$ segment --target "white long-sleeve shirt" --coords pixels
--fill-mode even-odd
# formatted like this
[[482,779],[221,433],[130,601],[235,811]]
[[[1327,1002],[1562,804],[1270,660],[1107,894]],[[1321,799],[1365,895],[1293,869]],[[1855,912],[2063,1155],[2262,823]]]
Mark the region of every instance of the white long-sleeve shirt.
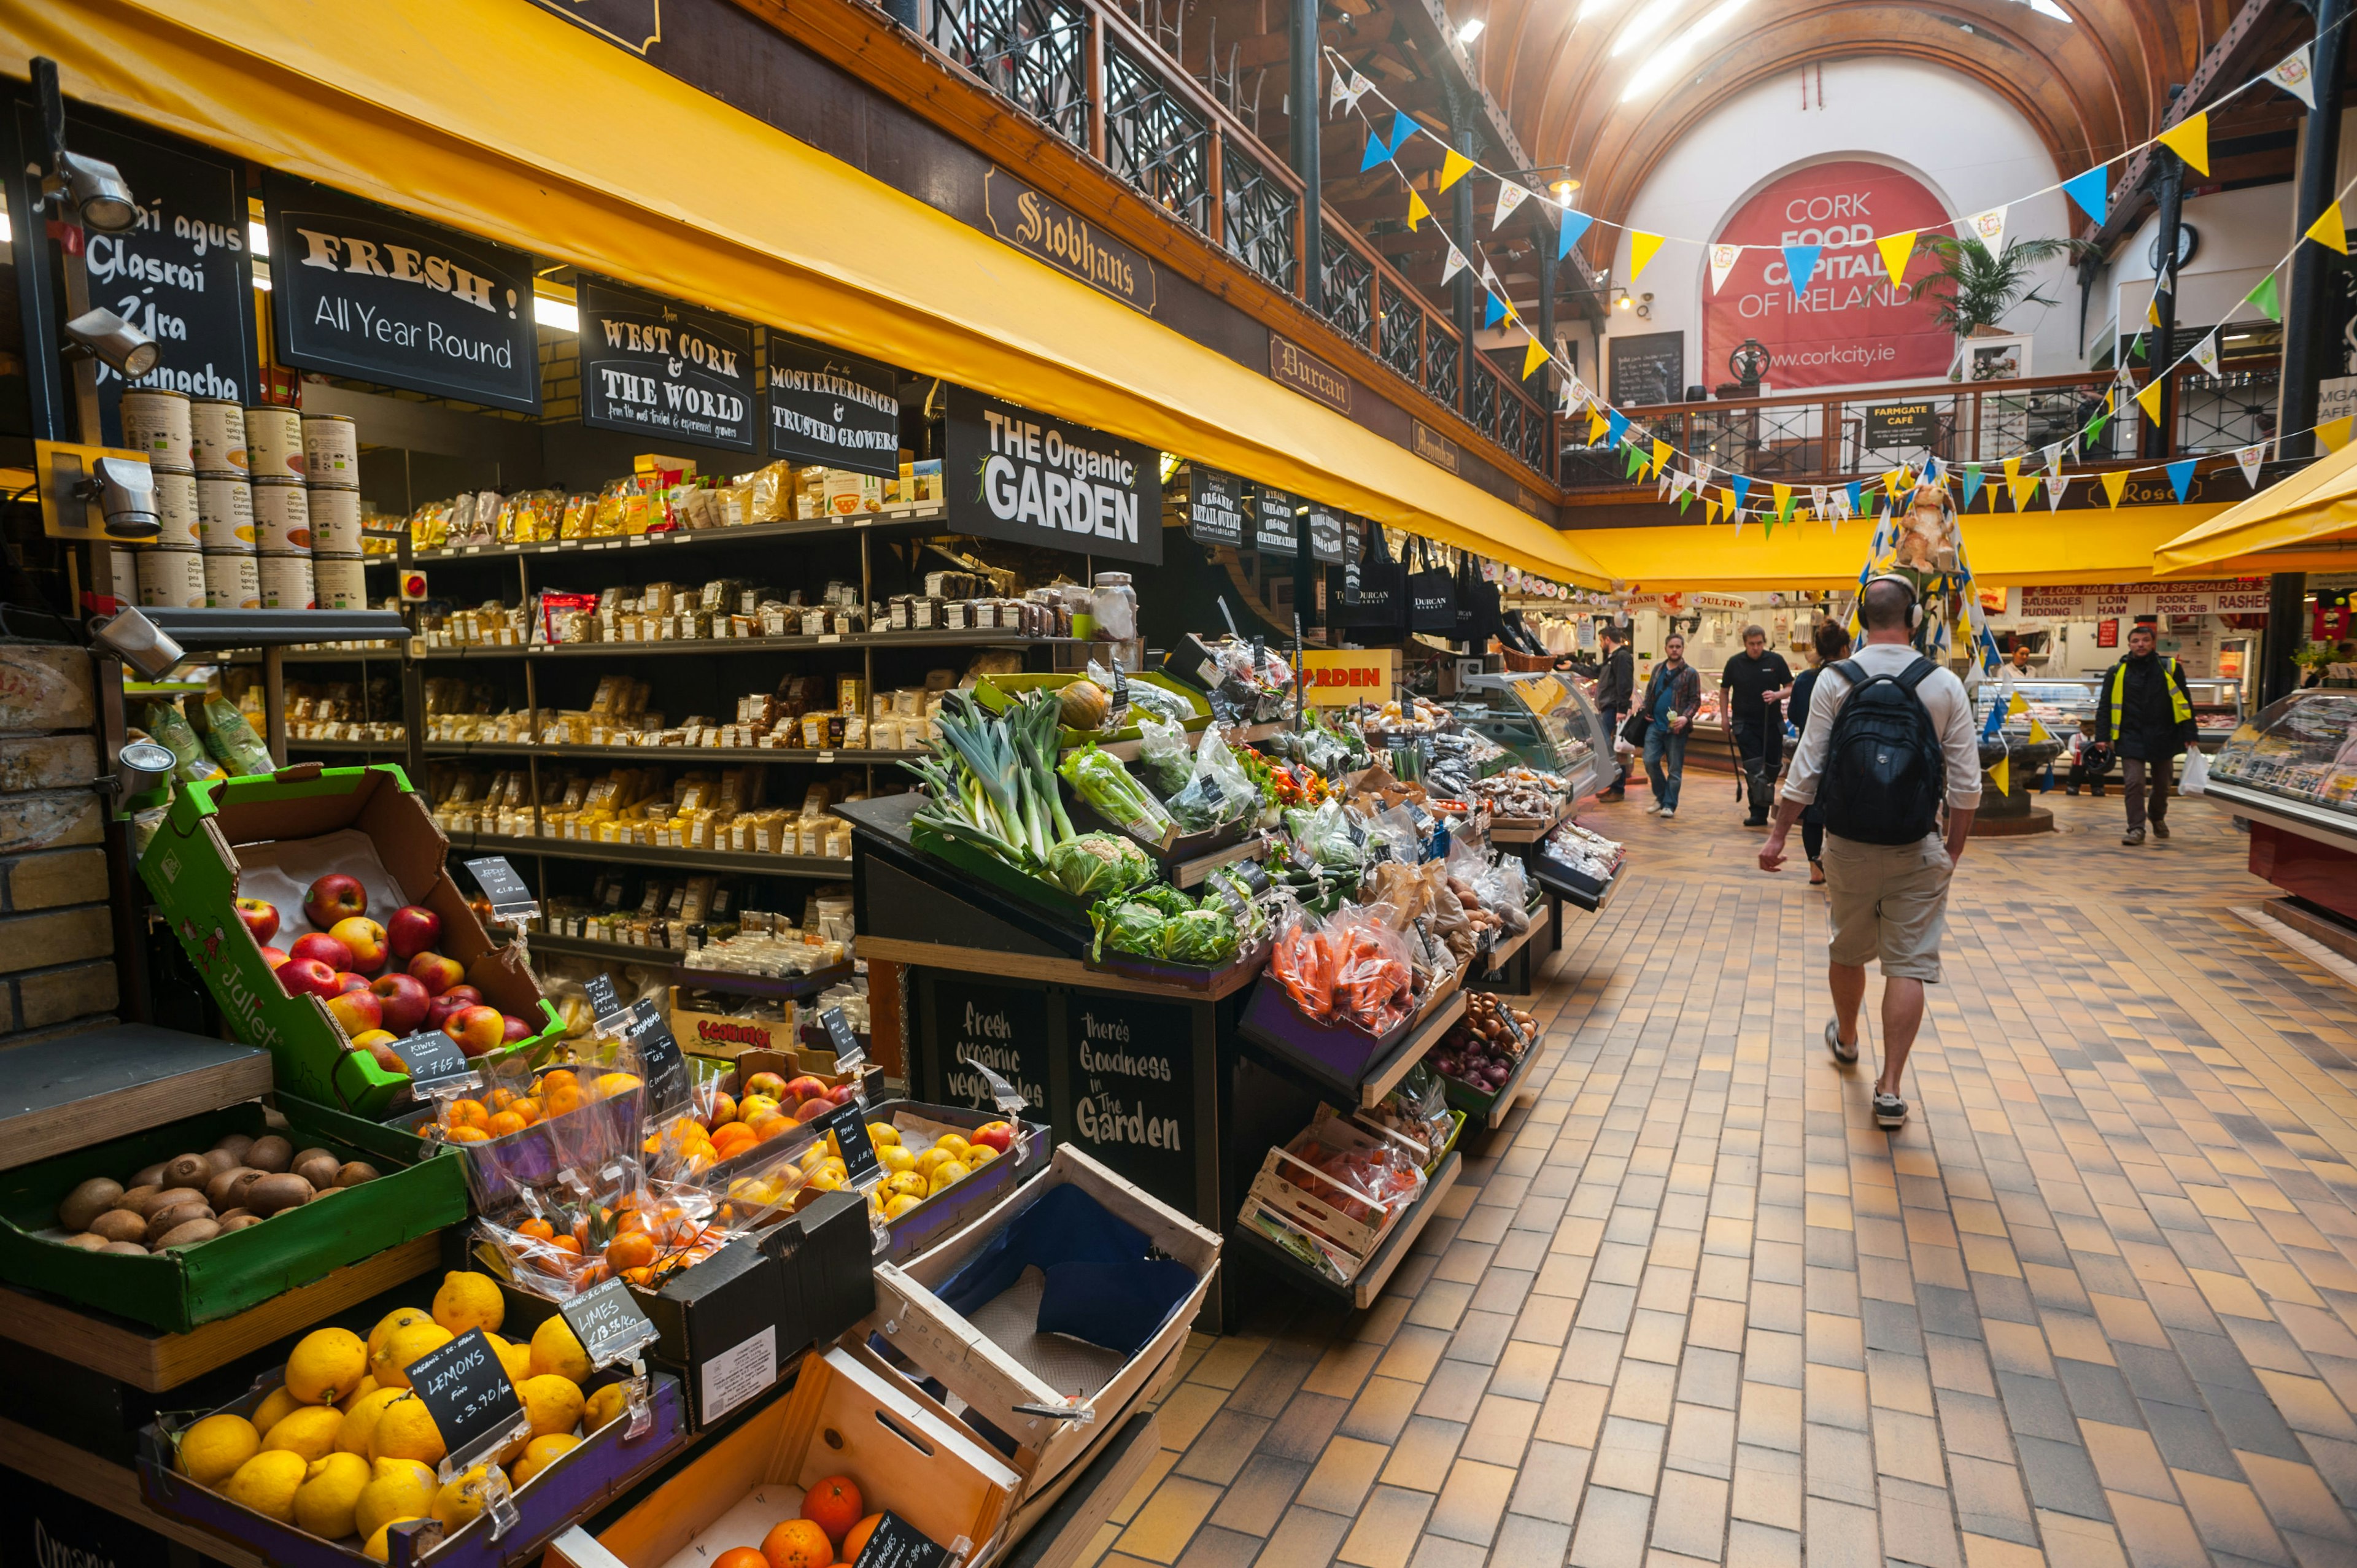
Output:
[[[1981,772],[1972,703],[1957,675],[1940,667],[1916,687],[1941,743],[1944,768],[1946,802],[1953,810],[1977,810],[1981,795]],[[1800,739],[1781,792],[1782,798],[1806,805],[1815,801],[1834,721],[1851,688],[1834,665],[1824,666],[1811,696],[1807,725]],[[1918,656],[1913,647],[1901,643],[1867,643],[1857,649],[1852,656],[1869,676],[1900,674]]]

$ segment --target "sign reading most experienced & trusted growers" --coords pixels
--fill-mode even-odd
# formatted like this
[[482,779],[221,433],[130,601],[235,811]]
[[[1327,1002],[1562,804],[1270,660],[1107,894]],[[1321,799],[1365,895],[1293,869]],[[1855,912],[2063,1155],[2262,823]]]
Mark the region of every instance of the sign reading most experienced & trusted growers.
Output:
[[772,331],[768,338],[769,453],[775,457],[887,478],[898,477],[900,437],[896,371],[889,366]]
[[1161,507],[1157,453],[1142,444],[996,400],[969,389],[952,388],[949,393],[943,467],[952,530],[1108,558],[1158,564],[1161,558]]
[[583,276],[578,285],[582,422],[585,425],[752,454],[756,448],[753,334],[748,322],[597,278]]
[[286,364],[480,404],[533,413],[539,409],[539,371],[533,307],[533,269],[530,255],[307,182],[273,174],[264,180],[264,203],[272,266],[271,306],[275,353]]

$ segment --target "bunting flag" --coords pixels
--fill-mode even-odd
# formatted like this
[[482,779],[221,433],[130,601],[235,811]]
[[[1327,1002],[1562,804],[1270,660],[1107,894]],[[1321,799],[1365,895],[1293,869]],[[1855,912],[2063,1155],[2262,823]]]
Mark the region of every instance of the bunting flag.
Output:
[[2115,469],[2101,475],[2101,481],[2108,498],[2108,506],[2116,510],[2130,475],[2127,469]]
[[1744,523],[1749,515],[1738,506],[1731,513],[1735,527],[1735,538],[1739,541]]
[[1627,429],[1629,422],[1625,414],[1616,410],[1608,413],[1609,445],[1616,446],[1620,445]]
[[1816,244],[1789,244],[1781,247],[1788,271],[1788,278],[1796,299],[1804,298],[1809,285],[1818,265],[1823,247]]
[[[2145,335],[2140,331],[2130,345],[2127,357],[2141,361],[2146,359]],[[2148,312],[2152,311],[2149,305]]]
[[2164,131],[2157,138],[2160,145],[2174,152],[2198,173],[2205,177],[2210,174],[2208,113],[2202,110]]
[[1744,247],[1738,244],[1715,243],[1709,247],[1708,253],[1712,292],[1716,295],[1740,257]]
[[1470,157],[1453,148],[1445,150],[1444,161],[1436,189],[1445,192],[1476,166]]
[[1444,289],[1458,273],[1465,269],[1468,264],[1465,257],[1451,242],[1449,246],[1448,257],[1440,282]]
[[1665,236],[1630,230],[1631,253],[1631,265],[1628,281],[1632,284],[1637,281],[1665,242]]
[[2344,255],[2350,253],[2345,224],[2340,202],[2336,199],[2305,232],[2304,237]]
[[1591,405],[1589,412],[1590,420],[1589,435],[1589,445],[1596,445],[1599,437],[1603,436],[1609,428],[1609,422],[1603,413]]
[[1944,486],[1943,471],[1940,460],[1935,455],[1927,456],[1924,471],[1924,482]]
[[2207,375],[2216,377],[2219,372],[2219,360],[2217,334],[2214,330],[2190,350],[2190,356]]
[[1677,492],[1676,499],[1681,516],[1687,511],[1695,499],[1694,493],[1689,489],[1680,488]]
[[2009,694],[2006,711],[2008,718],[2028,716],[2029,711],[2027,700],[2021,693],[2017,691]]
[[1388,159],[1389,152],[1384,141],[1370,132],[1364,150],[1360,172],[1364,173],[1372,170]]
[[1984,486],[1984,472],[1979,464],[1967,464],[1964,468],[1963,482],[1963,494],[1960,510],[1968,510]]
[[2196,458],[2186,458],[2166,465],[2166,472],[2179,502],[2182,505],[2187,499],[2196,464]]
[[1852,480],[1846,487],[1846,492],[1849,514],[1855,515],[1859,510],[1862,503],[1863,492],[1862,481]]
[[1980,735],[1980,738],[1984,743],[1995,741],[2007,714],[2002,705],[1993,703]]
[[2059,510],[2070,482],[2070,477],[2058,471],[2048,474],[2045,478],[2048,494],[2050,511]]
[[2165,384],[2165,377],[2157,375],[2136,393],[2136,402],[2144,412],[2147,418],[2156,423],[2159,421],[2161,413],[2160,404]]
[[[2164,279],[2158,283],[2152,294],[2148,296],[2147,317],[2147,326],[2157,330],[2162,325],[2157,301],[2160,295],[2169,291],[2168,282]],[[2138,344],[2140,349],[2142,335],[2139,334]]]
[[2001,255],[2006,228],[2007,206],[2000,206],[1970,216],[1964,220],[1963,236],[1977,241],[1992,258]]
[[2330,452],[2336,453],[2350,442],[2352,427],[2352,416],[2345,415],[2317,426],[2315,432],[2318,440]]
[[1507,313],[1505,303],[1495,294],[1485,288],[1484,295],[1486,303],[1481,325],[1486,328],[1493,327],[1504,319]]
[[1888,275],[1894,285],[1903,285],[1906,272],[1915,246],[1918,231],[1907,231],[1887,236],[1877,237],[1875,242],[1881,255]]
[[1532,194],[1527,188],[1512,181],[1501,179],[1492,223],[1493,232]]
[[1703,497],[1706,509],[1706,526],[1714,526],[1720,520],[1721,507],[1717,498],[1706,494]]
[[2017,512],[2026,510],[2027,499],[2037,492],[2040,482],[2036,475],[2009,478],[2008,487],[2012,506]]
[[2311,62],[2311,45],[2304,44],[2266,73],[2266,78],[2298,98],[2312,112],[2315,108]]
[[1707,484],[1714,472],[1713,465],[1706,462],[1700,465],[1693,481],[1694,487],[1697,493]]
[[2251,304],[2271,321],[2280,323],[2283,318],[2279,290],[2275,274],[2271,271],[2244,298],[2244,302]]
[[1749,478],[1741,475],[1730,475],[1727,487],[1732,499],[1733,510],[1740,510],[1747,499],[1751,482]]
[[1793,490],[1791,485],[1781,483],[1770,483],[1775,513],[1781,518],[1789,510],[1792,501]]
[[1521,379],[1526,381],[1538,368],[1548,361],[1550,356],[1545,347],[1534,335],[1527,343]]
[[1347,113],[1355,109],[1360,99],[1372,89],[1372,83],[1354,69],[1349,72],[1347,81],[1338,70],[1329,97],[1329,110],[1338,106]]
[[2236,459],[2249,488],[2255,491],[2258,488],[2260,469],[2266,452],[2266,443],[2245,446],[2237,451]]
[[1667,442],[1655,438],[1651,445],[1651,456],[1652,467],[1658,471],[1664,467],[1673,449]]
[[2056,441],[2041,449],[2042,465],[2050,472],[2058,472],[2061,468],[2065,448],[2070,444],[2066,441]]
[[1563,211],[1558,230],[1557,249],[1557,260],[1563,260],[1593,223],[1592,216],[1566,207]]
[[2007,457],[2003,460],[2003,469],[2008,489],[2016,484],[2019,477],[2019,469],[2023,460],[2021,456],[2016,456]]
[[2108,167],[2099,165],[2062,182],[2061,188],[2088,215],[2098,226],[2105,221],[2108,211]]
[[1999,758],[1988,768],[1987,773],[1997,795],[2002,796],[2010,794],[2009,755]]
[[1895,499],[1902,483],[1907,477],[1907,470],[1902,467],[1896,467],[1887,471],[1883,478],[1883,488],[1886,495]]
[[1823,485],[1811,486],[1812,511],[1816,517],[1827,516],[1830,504],[1829,487]]
[[1624,477],[1634,478],[1645,467],[1646,460],[1643,449],[1632,441],[1625,449]]
[[1411,232],[1418,231],[1421,221],[1431,216],[1430,209],[1417,191],[1410,188],[1406,221],[1407,227]]
[[2029,731],[2029,743],[2033,746],[2038,745],[2053,744],[2055,738],[2050,731],[2047,730],[2040,721],[2033,717],[2030,721]]

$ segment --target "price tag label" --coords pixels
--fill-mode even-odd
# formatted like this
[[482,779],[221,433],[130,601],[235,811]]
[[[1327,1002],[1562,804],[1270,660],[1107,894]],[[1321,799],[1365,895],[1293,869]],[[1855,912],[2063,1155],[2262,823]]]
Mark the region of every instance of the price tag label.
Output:
[[437,1029],[425,1031],[393,1043],[392,1048],[408,1067],[413,1093],[421,1097],[432,1083],[472,1072],[472,1064],[451,1036]]
[[821,1120],[836,1137],[845,1165],[849,1186],[863,1190],[881,1178],[883,1172],[871,1138],[866,1129],[865,1106],[856,1100],[843,1105]]
[[591,977],[584,983],[584,989],[592,1004],[594,1015],[601,1029],[605,1029],[614,1020],[621,1016],[626,1011],[611,978],[604,973]]
[[836,1059],[835,1069],[838,1075],[852,1077],[858,1075],[864,1066],[864,1051],[840,1006],[832,1006],[821,1011],[820,1021],[827,1035]]
[[850,1568],[941,1568],[949,1562],[950,1553],[897,1514],[886,1509]]
[[626,1358],[659,1337],[658,1331],[637,1303],[626,1282],[619,1278],[610,1278],[560,1306],[561,1314],[580,1341],[593,1368],[603,1368]]
[[495,921],[511,922],[539,913],[537,900],[512,865],[504,856],[486,856],[468,860],[463,863],[491,908]]
[[479,1327],[409,1363],[404,1369],[416,1396],[424,1402],[447,1448],[451,1464],[463,1468],[485,1450],[502,1447],[518,1427],[526,1425],[523,1409],[499,1357]]
[[964,1065],[975,1071],[990,1088],[994,1100],[1006,1118],[1019,1124],[1021,1112],[1028,1108],[1028,1102],[1011,1082],[975,1058],[969,1056],[961,1058]]
[[658,1004],[651,999],[641,999],[630,1008],[628,1036],[639,1054],[648,1090],[647,1113],[655,1117],[667,1116],[685,1105],[689,1096],[690,1079],[683,1055]]

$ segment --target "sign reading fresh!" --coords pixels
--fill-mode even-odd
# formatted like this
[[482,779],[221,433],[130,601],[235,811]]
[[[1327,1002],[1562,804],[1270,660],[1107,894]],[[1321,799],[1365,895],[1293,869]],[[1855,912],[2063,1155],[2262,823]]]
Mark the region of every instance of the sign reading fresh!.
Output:
[[1159,470],[1156,452],[1141,444],[999,401],[969,389],[952,388],[949,392],[944,466],[952,531],[1104,557],[1158,564],[1161,559]]
[[771,331],[768,340],[768,439],[770,456],[887,478],[897,478],[900,438],[896,372],[888,366]]
[[286,364],[481,404],[533,413],[540,407],[530,255],[318,186],[274,174],[265,177],[264,200],[272,264],[271,305],[275,352]]
[[750,454],[756,450],[752,332],[749,323],[586,275],[578,285],[582,423],[592,427],[661,437]]

